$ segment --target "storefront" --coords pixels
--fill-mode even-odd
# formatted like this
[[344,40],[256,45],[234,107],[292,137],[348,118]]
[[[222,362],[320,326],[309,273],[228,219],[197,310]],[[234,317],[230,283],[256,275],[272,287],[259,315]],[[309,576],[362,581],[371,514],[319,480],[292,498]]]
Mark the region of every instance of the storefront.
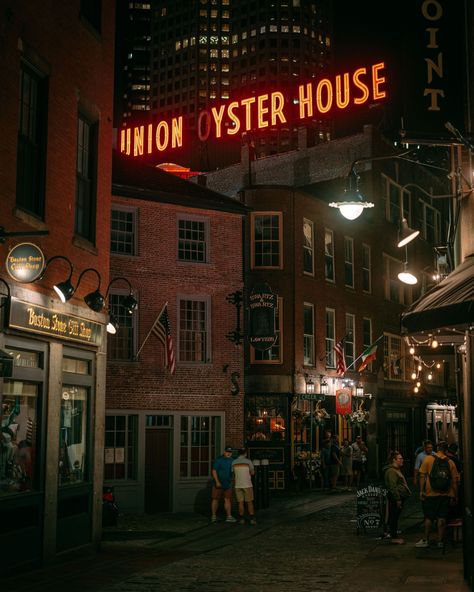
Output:
[[0,562],[5,570],[11,570],[20,565],[33,565],[52,558],[59,553],[99,542],[101,525],[102,467],[105,367],[105,328],[102,317],[85,308],[69,305],[10,283],[11,296],[2,298],[0,344],[4,356],[11,356],[11,369],[6,364],[0,382],[1,426],[0,466]]

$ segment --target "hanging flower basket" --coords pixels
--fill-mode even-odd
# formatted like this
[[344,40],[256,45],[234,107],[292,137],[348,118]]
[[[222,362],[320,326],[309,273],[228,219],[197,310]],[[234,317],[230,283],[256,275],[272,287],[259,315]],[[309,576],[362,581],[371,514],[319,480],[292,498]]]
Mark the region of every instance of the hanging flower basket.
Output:
[[357,410],[345,415],[345,419],[351,426],[356,427],[364,427],[368,425],[369,416],[368,412],[362,409]]

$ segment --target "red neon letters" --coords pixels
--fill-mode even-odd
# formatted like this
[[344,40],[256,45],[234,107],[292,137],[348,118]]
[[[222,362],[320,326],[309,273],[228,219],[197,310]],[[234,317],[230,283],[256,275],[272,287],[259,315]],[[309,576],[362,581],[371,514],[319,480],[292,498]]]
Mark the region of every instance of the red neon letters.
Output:
[[[388,95],[383,85],[387,82],[384,73],[385,66],[384,61],[371,66],[358,68],[352,74],[348,72],[335,76],[333,80],[328,78],[323,78],[316,82],[298,85],[298,107],[295,119],[302,121],[307,118],[325,114],[334,109],[342,110],[354,105],[361,105],[370,100],[377,101],[384,99]],[[277,126],[288,122],[288,116],[284,111],[291,108],[286,104],[283,93],[276,91],[222,104],[200,112],[197,121],[197,132],[199,140],[205,141],[212,136],[218,138],[235,135],[240,132]],[[183,147],[183,119],[180,115],[169,122],[164,120],[155,123],[120,130],[120,151],[128,155],[138,156]]]

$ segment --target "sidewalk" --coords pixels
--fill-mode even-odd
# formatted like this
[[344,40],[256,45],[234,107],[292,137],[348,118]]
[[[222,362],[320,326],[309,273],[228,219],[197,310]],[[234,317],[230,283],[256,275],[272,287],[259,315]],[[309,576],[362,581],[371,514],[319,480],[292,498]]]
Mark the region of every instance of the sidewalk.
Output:
[[[357,535],[355,525],[355,492],[324,493],[318,490],[272,499],[270,508],[258,512],[257,527],[221,523],[211,525],[207,517],[196,514],[121,515],[118,526],[105,529],[101,551],[97,555],[77,556],[32,572],[3,579],[5,586],[16,592],[93,592],[117,590],[154,590],[180,592],[189,591],[261,592],[286,590],[296,592],[300,583],[307,582],[309,590],[331,592],[386,592],[405,591],[408,585],[411,592],[469,592],[462,578],[462,546],[447,545],[445,553],[438,548],[418,549],[413,546],[422,534],[422,517],[420,503],[412,497],[404,509],[400,523],[406,545],[393,545],[371,533]],[[242,581],[228,580],[229,570],[236,561],[249,567],[246,574],[239,575]],[[266,564],[269,576],[264,577],[260,570]],[[299,565],[299,574],[294,574],[293,564]],[[250,567],[255,560],[258,566]]]

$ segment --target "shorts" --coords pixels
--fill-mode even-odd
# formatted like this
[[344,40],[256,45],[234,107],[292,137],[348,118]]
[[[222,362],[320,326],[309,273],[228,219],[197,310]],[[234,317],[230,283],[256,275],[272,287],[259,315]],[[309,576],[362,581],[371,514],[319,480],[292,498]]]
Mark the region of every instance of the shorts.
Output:
[[423,513],[425,518],[429,520],[435,520],[437,517],[442,519],[448,517],[451,505],[450,497],[443,495],[439,495],[435,496],[429,496],[424,499],[422,503]]
[[245,502],[250,502],[254,500],[254,496],[253,487],[248,487],[250,488],[235,488],[235,493],[237,501],[240,502],[244,501]]
[[232,489],[231,487],[226,489],[222,488],[223,487],[218,488],[215,486],[212,487],[211,497],[212,499],[219,500],[223,498],[226,499],[232,499]]

